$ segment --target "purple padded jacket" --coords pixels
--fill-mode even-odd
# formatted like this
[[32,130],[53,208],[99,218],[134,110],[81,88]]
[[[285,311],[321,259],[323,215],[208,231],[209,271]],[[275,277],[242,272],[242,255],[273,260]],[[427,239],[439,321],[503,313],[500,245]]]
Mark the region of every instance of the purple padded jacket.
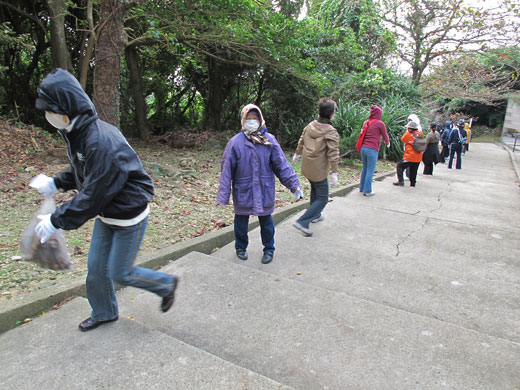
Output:
[[230,194],[232,188],[234,210],[237,215],[244,215],[265,216],[273,213],[275,205],[275,175],[279,178],[280,182],[292,192],[296,191],[300,186],[299,179],[287,159],[275,137],[264,127],[260,132],[271,141],[273,145],[261,145],[252,143],[242,131],[229,140],[224,152],[221,164],[221,170],[220,185],[217,197],[217,203],[226,206],[229,202]]

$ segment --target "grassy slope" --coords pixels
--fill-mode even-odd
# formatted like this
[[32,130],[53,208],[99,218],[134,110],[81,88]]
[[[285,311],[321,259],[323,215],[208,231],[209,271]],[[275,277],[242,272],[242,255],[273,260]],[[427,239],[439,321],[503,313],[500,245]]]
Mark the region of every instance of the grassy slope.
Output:
[[[36,191],[27,186],[30,178],[39,173],[52,175],[68,166],[67,160],[53,149],[64,145],[59,138],[50,136],[43,130],[25,126],[17,127],[5,122],[0,122],[0,216],[1,223],[0,236],[0,302],[74,278],[84,278],[93,220],[76,230],[64,232],[76,269],[71,272],[59,272],[42,269],[36,265],[22,260],[19,242],[21,234],[35,213],[43,199]],[[175,149],[157,140],[146,143],[130,141],[154,181],[156,193],[153,201],[148,230],[141,249],[141,253],[148,253],[232,223],[234,215],[232,205],[222,209],[215,207],[217,191],[219,186],[220,160],[225,140],[208,140],[202,147],[187,149]],[[361,164],[356,159],[341,162],[340,186],[358,181]],[[281,207],[292,202],[291,193],[277,181],[276,206]],[[300,175],[300,163],[293,166],[300,177],[305,196],[310,195],[308,181]],[[74,193],[60,193],[55,197],[58,205],[70,198]],[[378,167],[380,171],[393,169],[393,164],[380,161]],[[286,151],[289,159],[292,153]]]

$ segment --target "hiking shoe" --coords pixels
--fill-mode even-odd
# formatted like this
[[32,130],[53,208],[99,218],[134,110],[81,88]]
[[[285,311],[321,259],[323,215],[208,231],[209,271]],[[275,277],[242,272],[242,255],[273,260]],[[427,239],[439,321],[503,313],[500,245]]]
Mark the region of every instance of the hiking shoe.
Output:
[[312,236],[313,234],[313,232],[308,228],[303,227],[300,223],[296,222],[294,224],[293,222],[293,227],[294,227],[299,230],[306,236]]
[[273,260],[274,254],[273,252],[264,252],[262,259],[263,260],[261,260],[263,264],[267,264],[271,262]]
[[393,185],[398,186],[404,186],[404,181],[397,181],[399,182],[394,182]]
[[236,254],[239,259],[244,260],[244,261],[248,259],[248,255],[246,250],[245,249],[237,248],[236,250]]
[[362,195],[369,197],[370,196],[374,196],[375,195],[375,191],[374,193],[373,191],[369,193],[365,193]]
[[312,219],[312,223],[315,223],[323,221],[325,219],[323,215],[320,215],[319,217],[313,220]]

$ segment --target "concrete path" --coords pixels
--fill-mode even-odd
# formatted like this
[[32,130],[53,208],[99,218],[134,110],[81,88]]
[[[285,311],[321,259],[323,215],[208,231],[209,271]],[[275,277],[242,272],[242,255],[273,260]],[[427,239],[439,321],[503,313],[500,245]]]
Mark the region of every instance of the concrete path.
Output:
[[120,320],[84,334],[77,330],[77,324],[89,315],[88,303],[81,297],[30,323],[0,335],[0,382],[5,389],[72,389],[95,388],[122,389],[214,389],[520,389],[520,186],[508,152],[498,144],[472,144],[470,152],[463,159],[463,170],[448,170],[446,166],[436,165],[433,176],[418,175],[417,187],[393,187],[394,176],[374,184],[375,197],[364,197],[356,190],[327,204],[324,221],[313,225],[314,237],[304,237],[291,226],[298,214],[277,225],[275,260],[269,265],[261,265],[262,250],[258,228],[250,232],[249,261],[237,260],[232,243],[209,256],[194,252],[162,268],[181,277],[175,305],[166,315],[159,311],[160,298],[130,287],[119,292]]

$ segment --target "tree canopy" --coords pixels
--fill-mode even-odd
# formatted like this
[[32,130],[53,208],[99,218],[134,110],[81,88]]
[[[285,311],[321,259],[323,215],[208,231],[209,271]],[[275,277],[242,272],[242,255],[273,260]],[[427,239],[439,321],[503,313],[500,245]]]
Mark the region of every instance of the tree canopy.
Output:
[[[479,57],[448,60],[448,54],[455,54],[473,44],[482,52],[491,33],[503,30],[500,39],[517,35],[518,0],[500,0],[500,8],[481,8],[467,5],[466,0],[189,0],[0,0],[0,114],[45,126],[43,116],[34,109],[37,85],[53,67],[62,67],[72,72],[92,97],[101,118],[120,126],[126,135],[143,138],[183,129],[194,131],[222,131],[237,128],[240,108],[251,101],[262,106],[270,129],[285,143],[294,143],[306,122],[316,115],[316,103],[320,97],[329,96],[342,101],[367,105],[385,98],[401,99],[409,109],[421,102],[417,87],[423,80],[429,96],[439,96],[438,86],[458,69],[484,69],[490,65]],[[512,75],[517,71],[513,62],[506,62],[502,68],[492,68],[497,78],[492,82],[482,80],[488,91],[515,88],[517,84],[503,81],[507,71]],[[450,81],[444,97],[460,96],[477,87]],[[412,68],[411,79],[396,66],[396,54]],[[425,78],[425,69],[436,65],[431,77]],[[514,15],[512,19],[496,19],[505,14]],[[466,93],[464,97],[478,99],[477,94]],[[435,60],[441,58],[447,61],[445,66]]]

